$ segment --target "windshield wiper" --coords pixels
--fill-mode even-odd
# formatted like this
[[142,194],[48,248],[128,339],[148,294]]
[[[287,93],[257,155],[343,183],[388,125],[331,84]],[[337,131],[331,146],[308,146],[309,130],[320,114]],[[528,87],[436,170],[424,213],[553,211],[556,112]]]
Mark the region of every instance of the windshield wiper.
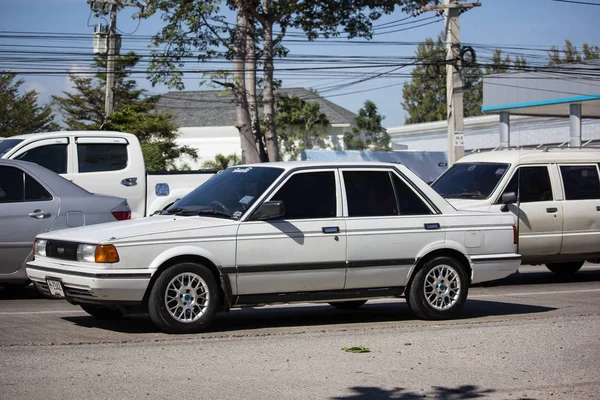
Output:
[[478,192],[463,192],[461,193],[457,193],[449,195],[445,195],[442,197],[447,198],[483,198],[488,197]]
[[180,207],[175,207],[177,208],[172,208],[164,210],[159,214],[164,215],[182,215],[185,213],[195,213],[195,211],[188,209]]
[[194,211],[192,212],[196,214],[194,215],[206,215],[219,217],[232,218],[233,216],[227,213],[215,210],[216,209],[202,209],[204,210]]

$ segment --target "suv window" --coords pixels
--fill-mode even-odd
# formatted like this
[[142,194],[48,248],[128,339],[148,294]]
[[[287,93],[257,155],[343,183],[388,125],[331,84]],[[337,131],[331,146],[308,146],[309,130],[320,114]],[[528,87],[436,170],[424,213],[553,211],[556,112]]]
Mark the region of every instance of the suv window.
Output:
[[565,193],[565,200],[600,199],[600,185],[597,167],[594,165],[588,166],[562,166],[560,167]]
[[332,218],[336,216],[336,194],[335,175],[333,171],[325,172],[298,173],[292,176],[277,192],[270,200],[282,200],[285,205],[285,215],[281,218],[288,219]]
[[128,163],[127,144],[101,143],[86,143],[77,145],[79,173],[122,170],[126,168]]
[[33,178],[19,169],[14,167],[0,166],[0,203],[8,203],[28,201],[38,201],[51,200],[52,196]]
[[67,172],[67,144],[53,144],[30,149],[16,158],[20,160],[32,162],[42,166],[58,174],[63,174]]
[[400,215],[428,215],[432,213],[428,206],[422,201],[412,189],[395,174],[392,174],[397,197],[400,209]]
[[391,178],[388,171],[344,171],[343,174],[348,206],[348,215],[351,217],[376,216],[383,216],[398,215],[398,207]]
[[513,192],[518,194],[518,188],[519,172],[520,174],[520,187],[519,200],[521,203],[542,201],[549,201],[553,200],[552,188],[547,166],[533,166],[531,167],[520,167],[515,173],[503,193]]

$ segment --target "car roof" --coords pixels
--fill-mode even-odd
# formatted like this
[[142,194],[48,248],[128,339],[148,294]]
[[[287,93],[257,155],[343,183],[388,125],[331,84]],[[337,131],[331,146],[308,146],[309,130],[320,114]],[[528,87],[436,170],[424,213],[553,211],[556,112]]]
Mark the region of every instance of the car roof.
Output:
[[338,168],[352,167],[373,168],[379,168],[384,167],[388,168],[392,167],[401,168],[407,168],[400,164],[380,162],[364,161],[287,161],[281,161],[279,162],[271,162],[252,164],[247,164],[230,167],[231,168],[265,167],[272,168],[279,168],[287,170],[292,170],[302,168],[317,168],[321,167]]
[[57,174],[52,171],[34,163],[24,161],[0,159],[0,166],[16,166],[24,170],[37,178],[46,184],[56,195],[63,197],[78,197],[91,195],[91,193]]
[[43,139],[47,138],[49,139],[57,137],[71,136],[86,137],[109,136],[114,136],[126,138],[127,137],[135,137],[135,135],[128,133],[113,131],[54,131],[52,132],[48,132],[25,134],[21,135],[11,136],[10,139],[20,139],[24,140],[31,139]]
[[457,161],[457,163],[466,163],[481,162],[519,164],[542,163],[552,162],[571,163],[579,163],[583,162],[600,163],[600,149],[542,149],[538,150],[522,149],[507,149],[503,150],[476,153],[466,156]]

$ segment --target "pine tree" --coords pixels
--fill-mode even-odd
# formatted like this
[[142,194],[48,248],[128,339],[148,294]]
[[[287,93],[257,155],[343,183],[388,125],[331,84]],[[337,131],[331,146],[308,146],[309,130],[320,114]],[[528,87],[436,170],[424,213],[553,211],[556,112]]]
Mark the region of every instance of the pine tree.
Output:
[[596,45],[589,45],[588,43],[584,43],[582,47],[583,53],[583,57],[575,45],[569,40],[565,40],[565,45],[561,51],[557,46],[552,46],[552,47],[548,54],[549,58],[548,66],[555,66],[559,64],[570,63],[574,63],[591,60],[600,59],[600,48]]
[[58,130],[58,126],[54,121],[50,105],[38,106],[38,93],[34,90],[27,91],[23,94],[19,93],[20,87],[25,83],[23,79],[16,80],[16,74],[0,71],[0,137],[6,137],[24,134]]
[[355,125],[351,133],[349,132],[344,135],[344,146],[346,150],[362,150],[391,151],[390,138],[382,124],[384,117],[380,115],[374,102],[366,100],[363,106],[355,117]]

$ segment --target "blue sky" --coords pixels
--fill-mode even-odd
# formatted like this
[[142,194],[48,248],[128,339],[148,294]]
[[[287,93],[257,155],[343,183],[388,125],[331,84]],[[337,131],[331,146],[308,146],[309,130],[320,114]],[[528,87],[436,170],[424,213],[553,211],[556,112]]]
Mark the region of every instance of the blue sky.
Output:
[[[534,49],[548,48],[553,45],[562,45],[565,39],[569,39],[580,48],[584,42],[600,45],[599,34],[600,7],[571,4],[547,0],[481,0],[482,6],[461,15],[461,40],[466,43],[499,47],[524,46]],[[91,34],[89,41],[79,41],[77,46],[91,45],[93,28],[87,25],[91,10],[84,0],[3,0],[3,11],[0,15],[0,30],[5,31]],[[397,126],[404,124],[405,113],[401,106],[402,96],[402,84],[407,77],[384,77],[323,93],[324,97],[356,113],[367,99],[374,101],[385,118],[384,125],[388,127]],[[389,56],[414,56],[415,46],[399,45],[360,45],[351,43],[338,45],[304,44],[288,43],[290,53],[296,55],[348,56],[355,55],[378,57]],[[376,35],[376,41],[417,42],[429,37],[435,37],[443,28],[443,21],[401,32]],[[50,95],[69,89],[68,79],[64,76],[51,77],[25,76],[26,88],[38,90],[42,102],[47,101]],[[283,87],[313,87],[322,89],[353,80],[335,74],[325,79],[313,79],[310,74],[299,76],[279,75],[283,80]],[[134,9],[127,9],[120,12],[118,26],[125,33],[134,31],[138,25],[137,21],[130,19]],[[161,21],[157,18],[141,21],[135,35],[152,35],[160,29]],[[161,86],[154,87],[141,75],[138,80],[140,85],[153,93],[163,93],[169,89]],[[123,48],[145,48],[145,43],[125,35],[123,39]],[[197,77],[191,76],[186,81],[186,90],[200,90]],[[376,24],[399,20],[407,16],[397,12],[380,20]],[[0,44],[18,44],[23,43],[10,38],[2,38]],[[69,69],[85,68],[85,63],[74,61]],[[288,63],[275,65],[284,68],[301,66]],[[88,23],[94,25],[98,20],[92,17]],[[384,73],[391,68],[375,68]],[[419,17],[420,19],[434,15],[430,13]],[[483,58],[489,51],[480,53]],[[530,55],[535,50],[527,50]]]

